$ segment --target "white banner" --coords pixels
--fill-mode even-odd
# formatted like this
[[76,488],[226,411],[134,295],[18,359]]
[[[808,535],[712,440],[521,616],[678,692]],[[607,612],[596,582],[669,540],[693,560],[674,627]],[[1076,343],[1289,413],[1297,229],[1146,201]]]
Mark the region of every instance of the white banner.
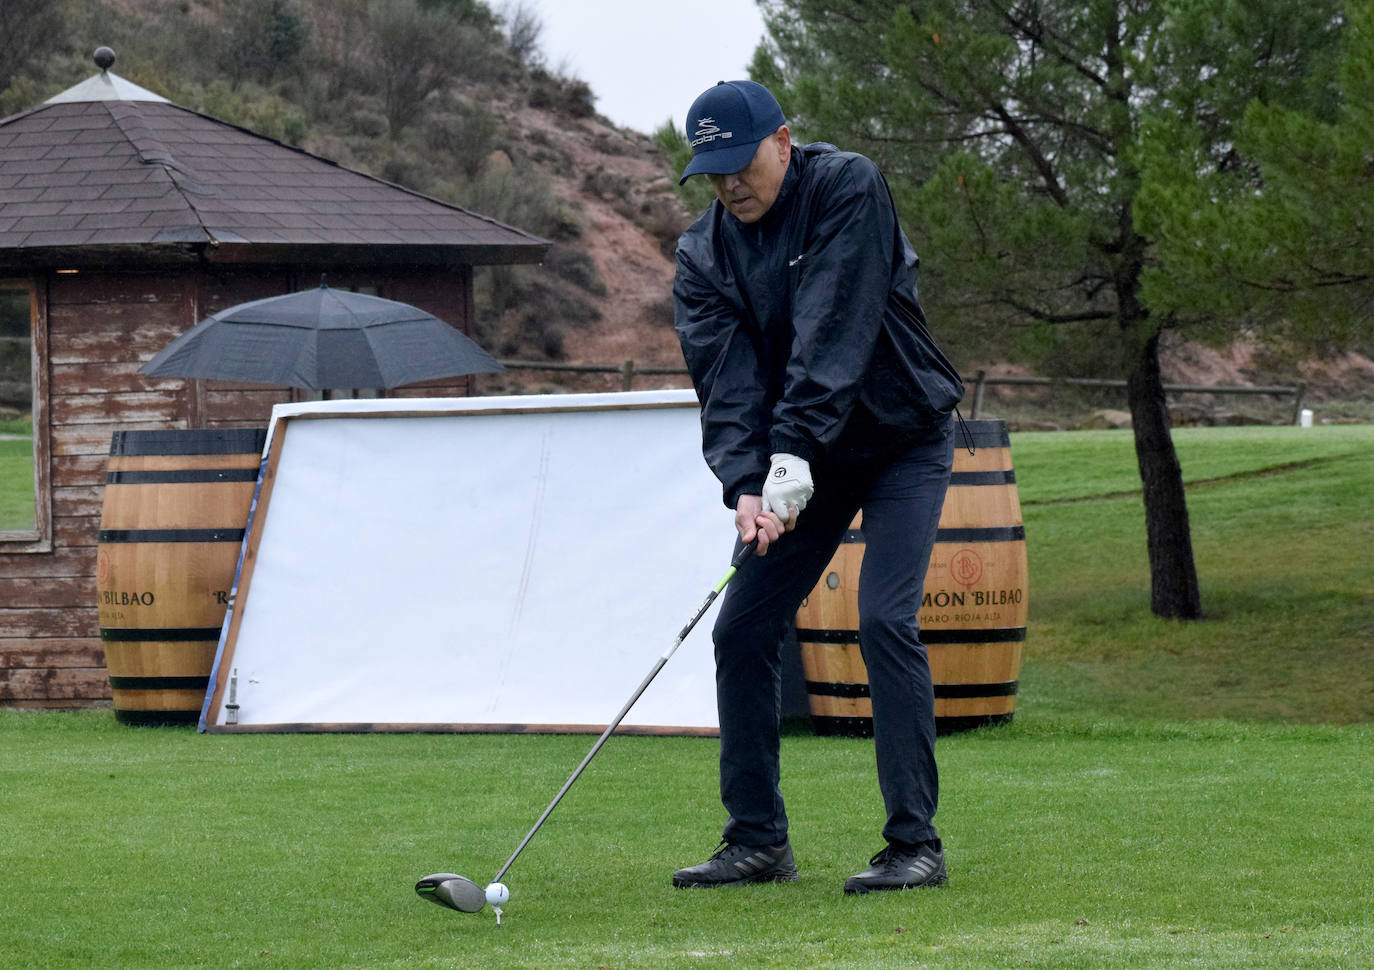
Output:
[[[234,701],[238,729],[315,729],[602,730],[722,576],[730,557],[734,520],[700,454],[699,414],[691,391],[463,399],[338,401],[275,407],[260,493],[250,524],[234,602],[225,625],[201,727],[230,730],[225,706]],[[647,730],[711,731],[716,725],[711,625],[713,608],[623,722]]]

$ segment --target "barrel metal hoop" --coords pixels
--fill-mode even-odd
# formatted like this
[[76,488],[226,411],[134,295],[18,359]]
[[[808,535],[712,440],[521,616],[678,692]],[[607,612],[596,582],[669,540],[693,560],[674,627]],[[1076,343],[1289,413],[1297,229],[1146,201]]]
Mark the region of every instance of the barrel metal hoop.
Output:
[[[920,640],[927,645],[1013,643],[1026,641],[1027,627],[1016,627],[969,629],[935,629],[923,628],[920,632]],[[798,628],[796,632],[799,643],[815,643],[841,645],[859,644],[859,634],[858,630]]]
[[1023,541],[1026,539],[1024,525],[968,528],[938,528],[935,542],[940,543],[966,543]]
[[208,686],[209,680],[208,676],[192,676],[180,677],[172,676],[140,677],[111,675],[109,679],[111,688],[115,690],[195,690],[204,691]]
[[247,529],[193,529],[134,529],[100,530],[98,534],[98,542],[103,543],[137,543],[144,542],[171,543],[182,542],[186,543],[227,542],[242,543]]
[[927,645],[968,644],[992,644],[1025,642],[1027,627],[1019,627],[968,629],[935,629],[923,628],[920,633],[920,640]]
[[228,469],[142,470],[119,470],[106,472],[106,485],[181,484],[256,483],[258,475],[258,468],[232,468]]
[[804,683],[808,694],[816,696],[824,696],[844,698],[860,698],[871,697],[868,683],[828,682],[819,682],[808,680]]
[[1018,680],[999,683],[949,684],[934,684],[934,697],[942,699],[968,699],[990,697],[1008,697],[1017,695],[1019,687]]
[[101,627],[100,638],[103,642],[182,642],[196,641],[219,642],[221,627],[180,628],[117,628]]
[[997,470],[993,471],[953,472],[949,483],[951,487],[967,487],[1007,485],[1016,483],[1015,471],[1011,470]]

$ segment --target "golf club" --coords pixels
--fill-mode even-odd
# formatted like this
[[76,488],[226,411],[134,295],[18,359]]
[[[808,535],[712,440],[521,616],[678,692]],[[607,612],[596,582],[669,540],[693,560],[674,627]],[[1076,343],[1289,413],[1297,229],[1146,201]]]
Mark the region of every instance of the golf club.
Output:
[[757,546],[756,539],[741,548],[722,577],[672,643],[657,660],[650,671],[593,745],[590,750],[485,889],[480,888],[471,879],[452,873],[438,873],[425,876],[416,883],[415,890],[421,897],[461,912],[478,913],[487,903],[491,904],[500,924],[501,907],[509,898],[509,889],[500,881],[590,762],[726,586]]

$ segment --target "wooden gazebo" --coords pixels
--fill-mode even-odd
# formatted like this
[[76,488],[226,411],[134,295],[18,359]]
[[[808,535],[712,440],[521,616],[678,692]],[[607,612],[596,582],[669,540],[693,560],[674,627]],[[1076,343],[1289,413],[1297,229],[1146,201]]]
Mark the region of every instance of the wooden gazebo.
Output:
[[[263,426],[274,403],[293,400],[291,389],[149,378],[138,369],[166,344],[209,314],[241,302],[328,283],[418,305],[467,333],[473,322],[473,266],[539,262],[548,242],[475,213],[424,196],[181,107],[110,72],[111,52],[96,52],[100,73],[28,111],[0,120],[0,298],[12,316],[27,304],[31,339],[34,482],[34,519],[0,530],[0,705],[77,706],[110,697],[96,612],[96,549],[103,485],[113,432],[126,430]],[[466,395],[468,378],[388,391],[389,396]]]

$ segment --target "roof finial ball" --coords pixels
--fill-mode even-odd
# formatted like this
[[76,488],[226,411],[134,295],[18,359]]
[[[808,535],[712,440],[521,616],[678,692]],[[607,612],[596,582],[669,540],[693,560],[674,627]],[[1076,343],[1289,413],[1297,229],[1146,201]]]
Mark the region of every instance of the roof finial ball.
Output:
[[107,46],[100,46],[94,51],[93,58],[96,64],[103,72],[108,71],[115,61],[116,55],[113,49]]

